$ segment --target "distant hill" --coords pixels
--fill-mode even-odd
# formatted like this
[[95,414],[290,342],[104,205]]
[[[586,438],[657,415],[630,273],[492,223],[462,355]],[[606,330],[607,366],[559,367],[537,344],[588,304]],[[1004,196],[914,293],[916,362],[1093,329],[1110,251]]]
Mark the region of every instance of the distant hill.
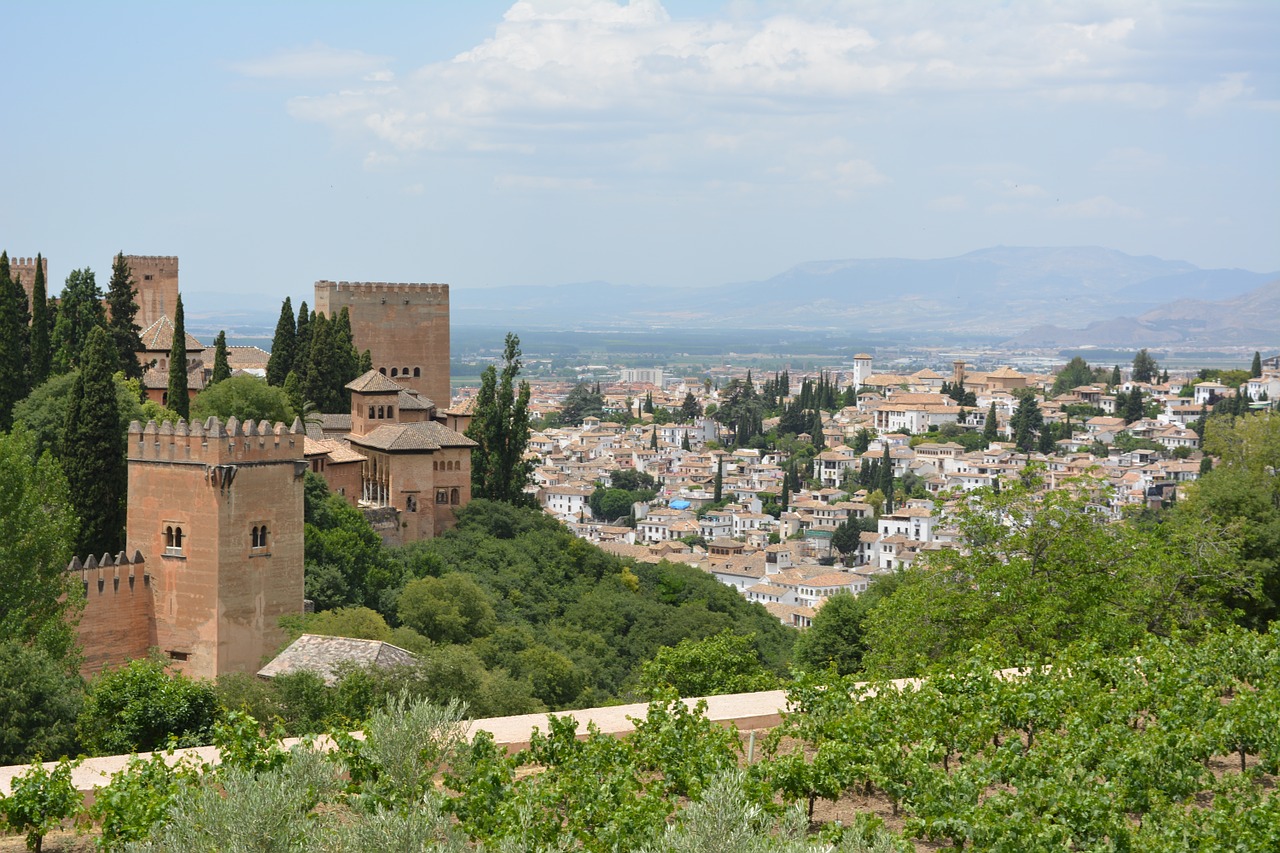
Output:
[[1038,326],[1004,342],[1010,346],[1077,346],[1082,345],[1132,347],[1173,343],[1221,345],[1258,345],[1273,346],[1280,337],[1280,277],[1245,293],[1219,300],[1178,299],[1133,317],[1122,317],[1092,322],[1082,329],[1070,329],[1052,325]]
[[[919,260],[895,258],[828,260],[803,263],[766,279],[698,287],[617,285],[602,281],[565,284],[478,288],[454,281],[450,290],[453,325],[507,328],[516,330],[765,329],[806,332],[860,332],[908,343],[964,339],[1022,347],[1094,345],[1139,346],[1201,341],[1272,345],[1277,338],[1276,291],[1263,292],[1280,279],[1280,273],[1259,273],[1237,269],[1202,269],[1183,261],[1131,255],[1099,247],[993,247],[950,258]],[[187,329],[210,338],[221,327],[238,339],[272,334],[280,304],[255,304],[251,297],[229,301],[225,294],[190,294]]]
[[[1186,262],[1132,255],[1097,247],[1036,248],[995,247],[945,259],[919,260],[889,258],[818,261],[801,264],[768,279],[695,288],[617,286],[606,282],[484,289],[455,286],[451,292],[454,324],[574,328],[696,327],[781,328],[804,330],[856,329],[900,334],[905,338],[944,335],[1004,340],[1017,330],[1052,331],[1056,339],[1075,345],[1083,328],[1132,345],[1181,340],[1184,332],[1174,329],[1166,332],[1157,324],[1132,319],[1112,328],[1117,318],[1146,316],[1172,299],[1190,300],[1242,296],[1278,276],[1241,270],[1204,270]],[[1091,323],[1109,324],[1094,331]]]

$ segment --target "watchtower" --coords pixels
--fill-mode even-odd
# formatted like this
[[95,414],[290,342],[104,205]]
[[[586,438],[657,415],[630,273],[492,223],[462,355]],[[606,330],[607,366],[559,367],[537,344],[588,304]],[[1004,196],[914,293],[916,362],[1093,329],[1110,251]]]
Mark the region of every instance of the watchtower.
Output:
[[139,328],[145,330],[162,316],[173,318],[179,292],[178,260],[177,256],[150,256],[126,255],[125,260],[129,267],[137,292],[137,302],[139,309],[135,321]]
[[[36,258],[32,257],[10,258],[10,273],[11,279],[21,282],[26,294],[28,305],[30,305],[34,286],[36,267]],[[47,291],[48,285],[48,258],[41,258],[41,264],[45,277]]]
[[443,284],[317,281],[315,285],[314,309],[333,319],[344,307],[348,309],[354,342],[359,351],[370,350],[374,370],[431,400],[442,411],[448,407],[451,397],[449,362],[450,358],[449,285]]
[[128,447],[129,491],[127,527],[128,551],[146,554],[154,601],[154,643],[188,675],[211,678],[225,672],[258,670],[264,656],[276,650],[285,638],[277,619],[303,611],[303,478],[307,465],[303,457],[303,426],[296,419],[293,426],[211,418],[205,423],[130,424]]

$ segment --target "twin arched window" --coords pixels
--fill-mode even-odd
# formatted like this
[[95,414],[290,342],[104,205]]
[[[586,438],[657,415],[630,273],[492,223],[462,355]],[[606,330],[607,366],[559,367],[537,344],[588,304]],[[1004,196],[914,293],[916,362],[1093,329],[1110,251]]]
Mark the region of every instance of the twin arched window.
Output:
[[164,541],[165,553],[169,555],[181,554],[183,549],[184,535],[182,527],[174,525],[166,525],[164,532]]
[[253,526],[251,533],[251,547],[255,549],[267,548],[268,534],[268,526],[264,524],[260,526]]

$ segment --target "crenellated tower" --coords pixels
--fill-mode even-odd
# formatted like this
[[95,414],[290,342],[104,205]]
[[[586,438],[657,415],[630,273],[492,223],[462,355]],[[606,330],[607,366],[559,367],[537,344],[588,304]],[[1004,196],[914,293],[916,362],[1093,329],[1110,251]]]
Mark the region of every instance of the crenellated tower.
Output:
[[332,319],[345,307],[349,312],[354,342],[359,351],[370,350],[374,369],[433,402],[441,412],[448,407],[451,397],[449,368],[450,358],[449,290],[448,284],[401,284],[374,282],[344,282],[318,281],[315,285],[314,309]]
[[[36,265],[36,258],[32,257],[10,258],[10,274],[12,279],[21,282],[27,297],[28,305],[30,304],[35,281]],[[40,258],[46,281],[46,288],[48,288],[48,258]]]
[[135,284],[139,309],[135,321],[139,328],[144,330],[163,316],[173,318],[179,293],[178,256],[156,256],[126,255],[125,259]]
[[131,423],[128,439],[129,492],[127,534],[128,550],[146,555],[154,605],[154,644],[188,675],[211,678],[225,672],[258,670],[264,656],[274,652],[285,638],[277,623],[283,615],[303,612],[303,475],[303,424],[283,425],[211,418],[204,423]]

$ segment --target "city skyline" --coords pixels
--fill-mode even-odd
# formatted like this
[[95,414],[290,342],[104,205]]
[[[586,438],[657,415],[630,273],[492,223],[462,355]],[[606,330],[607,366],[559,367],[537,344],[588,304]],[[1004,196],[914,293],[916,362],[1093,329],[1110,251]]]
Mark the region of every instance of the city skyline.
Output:
[[72,268],[90,266],[104,284],[114,252],[179,255],[184,293],[306,296],[315,280],[442,281],[461,288],[600,280],[631,285],[709,285],[768,277],[801,262],[837,258],[943,258],[994,245],[1094,245],[1214,267],[1280,270],[1280,176],[1273,151],[1280,138],[1279,7],[1268,3],[1087,2],[998,4],[856,3],[533,2],[387,4],[370,8],[302,5],[18,4],[10,10],[10,63],[0,88],[11,121],[3,143],[8,201],[0,215],[0,245],[16,257],[44,252],[55,292]]

